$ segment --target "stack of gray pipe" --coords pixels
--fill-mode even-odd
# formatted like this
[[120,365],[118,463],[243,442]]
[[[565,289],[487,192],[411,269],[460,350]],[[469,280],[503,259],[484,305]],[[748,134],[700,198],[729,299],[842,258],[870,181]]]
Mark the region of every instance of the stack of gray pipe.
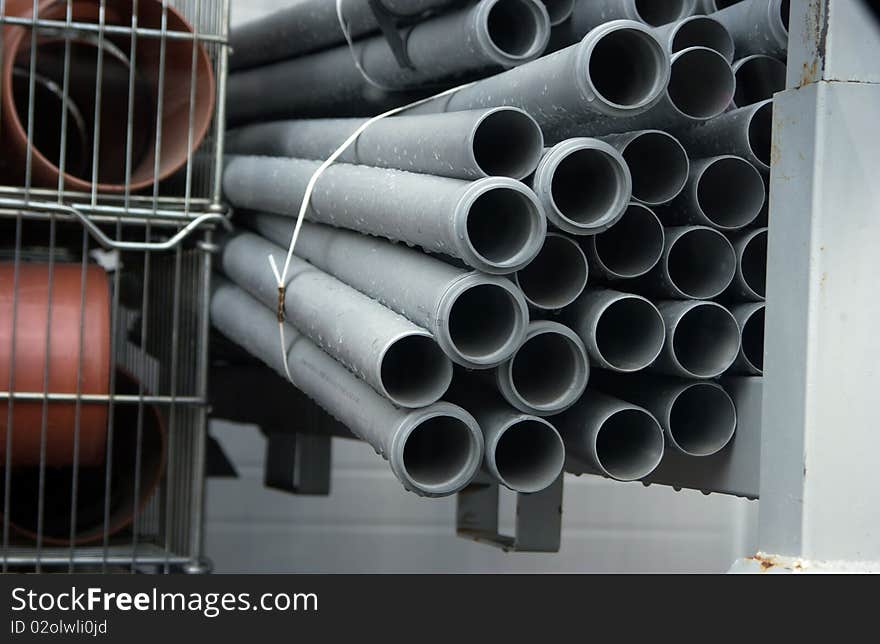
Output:
[[[596,473],[622,481],[648,477],[668,449],[699,459],[722,451],[734,437],[737,412],[719,377],[762,374],[767,192],[773,91],[779,88],[779,68],[767,62],[784,55],[782,0],[743,0],[725,8],[696,0],[658,3],[618,0],[534,3],[518,0],[577,42],[371,124],[359,115],[376,113],[377,103],[345,90],[339,101],[293,69],[302,67],[336,88],[334,71],[317,63],[340,48],[300,57],[289,45],[269,46],[253,60],[254,86],[244,79],[230,101],[249,124],[229,130],[223,187],[242,227],[222,243],[220,269],[228,279],[212,307],[218,328],[283,374],[286,360],[292,382],[384,456],[407,488],[430,497],[453,493],[468,483],[479,467],[501,484],[523,493],[536,492],[552,483],[563,470]],[[525,18],[487,0],[414,23],[408,38],[429,47],[444,22],[487,15]],[[282,267],[301,204],[317,168],[360,129],[361,133],[316,180],[281,297],[267,257]],[[517,25],[496,19],[461,24],[493,25],[495,45]],[[347,118],[268,120],[279,115],[331,114],[342,105]],[[323,35],[309,50],[338,43],[338,35]],[[392,58],[375,68],[406,75]],[[291,98],[268,87],[308,88]],[[352,33],[366,34],[375,26],[366,18]],[[255,316],[269,339],[254,340]],[[284,320],[287,344],[281,349],[278,317]],[[419,13],[446,3],[424,1]],[[224,308],[237,297],[237,315]],[[488,70],[484,63],[456,70]]]

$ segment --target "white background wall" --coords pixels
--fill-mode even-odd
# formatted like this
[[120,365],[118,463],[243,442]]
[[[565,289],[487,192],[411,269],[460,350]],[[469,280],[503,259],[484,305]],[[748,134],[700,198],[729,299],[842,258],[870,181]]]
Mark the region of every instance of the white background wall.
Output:
[[[564,502],[562,551],[557,554],[506,554],[487,546],[454,537],[454,499],[424,500],[404,491],[385,465],[365,444],[336,439],[334,443],[333,491],[329,497],[298,497],[262,488],[262,475],[265,441],[255,428],[218,422],[211,428],[239,469],[240,479],[208,481],[206,548],[218,572],[622,572],[653,571],[718,572],[726,570],[736,558],[751,551],[757,503],[719,496],[659,487],[616,483],[593,477],[567,477]],[[233,1],[233,25],[282,4],[276,0]]]

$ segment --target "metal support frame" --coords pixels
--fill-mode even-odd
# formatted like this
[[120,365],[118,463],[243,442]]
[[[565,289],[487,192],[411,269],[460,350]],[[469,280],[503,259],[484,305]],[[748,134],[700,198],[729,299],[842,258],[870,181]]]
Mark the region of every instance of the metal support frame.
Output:
[[564,473],[548,488],[533,494],[516,493],[515,535],[504,535],[499,532],[499,510],[500,492],[498,484],[483,476],[457,494],[456,528],[457,536],[470,539],[508,551],[527,552],[558,552],[561,542],[562,502]]
[[880,373],[880,338],[875,327],[880,311],[878,280],[880,273],[880,220],[877,207],[880,202],[880,128],[876,127],[880,106],[880,21],[870,3],[862,0],[808,0],[791,4],[787,89],[775,96],[772,156],[765,365],[759,523],[759,555],[737,563],[733,570],[880,570],[880,488],[877,484],[877,378]]

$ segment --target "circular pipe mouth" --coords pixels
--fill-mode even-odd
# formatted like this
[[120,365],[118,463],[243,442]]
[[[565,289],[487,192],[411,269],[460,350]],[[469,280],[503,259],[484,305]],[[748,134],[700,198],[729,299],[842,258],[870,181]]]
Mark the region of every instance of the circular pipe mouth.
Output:
[[567,20],[572,15],[574,8],[575,0],[542,0],[549,17],[551,26],[556,26]]
[[549,414],[561,412],[576,402],[586,387],[589,371],[589,365],[584,346],[574,333],[565,327],[554,324],[555,329],[543,329],[527,338],[514,355],[507,366],[505,375],[509,380],[510,388],[520,409],[529,412]]
[[632,189],[632,179],[622,155],[609,145],[593,139],[570,139],[549,152],[543,174],[549,177],[549,188],[546,192],[549,198],[548,215],[556,226],[572,234],[590,234],[606,230],[620,219],[631,197]]
[[789,30],[790,8],[790,0],[782,0],[779,4],[779,18],[782,28],[787,36]]
[[724,26],[717,20],[708,16],[691,16],[681,21],[673,31],[670,47],[673,54],[692,47],[704,47],[720,53],[728,62],[733,60],[735,49],[735,45],[730,34]]
[[667,90],[669,98],[674,107],[684,116],[696,120],[708,120],[721,114],[728,108],[734,96],[736,82],[729,63],[722,54],[704,47],[693,47],[677,53],[672,56],[670,81]]
[[519,180],[525,178],[535,170],[543,153],[544,140],[540,127],[534,119],[521,109],[509,107],[500,107],[487,113],[477,124],[471,135],[471,147],[474,161],[485,176],[502,176]]
[[528,306],[522,295],[512,283],[502,278],[496,280],[477,274],[472,274],[456,284],[444,300],[440,315],[441,325],[438,340],[453,360],[469,368],[484,369],[494,367],[510,358],[524,338],[528,321]]
[[597,349],[606,366],[618,372],[634,372],[644,369],[654,362],[662,351],[666,333],[665,324],[661,314],[651,302],[639,296],[633,295],[626,295],[612,302],[602,311],[597,320],[595,332]]
[[697,202],[701,212],[712,225],[723,230],[736,230],[753,222],[759,215],[763,207],[766,195],[764,180],[758,170],[746,160],[736,156],[725,156],[716,158],[704,168],[697,181],[696,188]]
[[669,437],[674,446],[684,453],[691,456],[709,456],[718,452],[730,442],[736,429],[737,418],[735,406],[731,398],[721,386],[710,382],[698,382],[689,385],[676,397],[672,404],[669,415]]
[[733,101],[734,107],[742,107],[770,99],[777,92],[785,89],[786,75],[786,65],[778,59],[764,55],[752,55],[737,61],[733,66],[736,82],[736,88]]
[[651,205],[658,205],[672,200],[682,191],[687,181],[690,168],[687,153],[677,138],[658,130],[649,130],[638,134],[626,146],[622,153],[632,177],[632,195],[635,200]]
[[765,324],[765,306],[755,308],[746,318],[741,329],[741,355],[750,369],[759,375],[763,375],[764,332]]
[[591,92],[612,108],[625,111],[640,110],[649,106],[659,98],[668,83],[670,70],[668,56],[664,47],[650,31],[649,27],[636,27],[629,21],[617,21],[605,24],[606,32],[598,37],[588,53],[587,76],[586,80]]
[[452,364],[430,334],[413,333],[397,338],[385,348],[380,364],[380,377],[384,395],[398,406],[409,408],[423,407],[432,404],[441,398],[450,385],[453,374]]
[[750,149],[755,158],[763,165],[762,169],[768,172],[770,168],[771,155],[772,117],[773,110],[772,101],[767,101],[753,112],[748,125],[748,140]]
[[634,0],[634,8],[640,20],[649,25],[655,27],[679,21],[689,15],[693,8],[693,0]]
[[757,231],[747,239],[740,254],[738,271],[746,288],[758,299],[765,299],[766,293],[767,232],[767,228]]
[[662,257],[664,246],[664,229],[656,215],[648,208],[639,204],[630,204],[621,219],[610,229],[591,238],[595,258],[608,274],[618,279],[629,279],[647,274],[658,264]]
[[537,57],[543,52],[549,42],[550,26],[548,13],[541,3],[536,0],[490,0],[482,14],[482,28],[490,51],[495,54],[497,64],[508,66]]
[[664,444],[663,432],[657,420],[647,411],[636,408],[626,408],[612,413],[601,425],[596,435],[595,446],[597,461],[604,474],[619,481],[631,481],[641,479],[653,472],[659,464],[663,454]]
[[562,472],[565,456],[564,444],[558,432],[548,421],[535,417],[529,417],[514,422],[504,429],[497,441],[492,458],[497,472],[504,485],[515,491],[523,493],[533,493],[545,489],[555,481]]
[[452,494],[466,486],[476,473],[482,460],[483,444],[482,434],[475,420],[462,409],[447,403],[438,403],[429,407],[411,413],[395,437],[391,455],[392,465],[407,487],[424,496],[444,496]]
[[516,281],[530,305],[540,310],[559,310],[574,302],[585,289],[588,278],[588,266],[586,258],[579,245],[573,240],[559,234],[549,233],[546,238],[542,250],[532,262],[516,274]]
[[465,244],[462,252],[464,259],[480,270],[494,274],[503,274],[515,272],[530,262],[537,254],[542,246],[547,224],[540,204],[534,194],[517,180],[501,177],[489,177],[471,183],[460,206],[464,213],[463,217],[456,212],[456,218]]
[[699,378],[711,378],[721,375],[733,364],[739,352],[740,346],[740,331],[736,320],[728,310],[721,306],[712,302],[698,302],[684,312],[672,330],[671,345],[672,353],[678,365],[692,377]]
[[670,241],[667,259],[667,272],[671,283],[684,297],[696,299],[710,299],[719,295],[731,285],[736,273],[736,254],[731,244],[724,235],[713,229],[705,227],[692,227],[676,238]]

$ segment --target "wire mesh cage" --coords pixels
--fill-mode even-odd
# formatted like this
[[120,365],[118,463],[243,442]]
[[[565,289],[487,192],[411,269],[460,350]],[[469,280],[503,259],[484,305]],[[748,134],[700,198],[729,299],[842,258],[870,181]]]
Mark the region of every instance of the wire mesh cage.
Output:
[[227,217],[220,198],[229,0],[0,0],[0,301],[0,482],[2,515],[1,570],[200,570],[206,403],[209,286],[213,227]]

